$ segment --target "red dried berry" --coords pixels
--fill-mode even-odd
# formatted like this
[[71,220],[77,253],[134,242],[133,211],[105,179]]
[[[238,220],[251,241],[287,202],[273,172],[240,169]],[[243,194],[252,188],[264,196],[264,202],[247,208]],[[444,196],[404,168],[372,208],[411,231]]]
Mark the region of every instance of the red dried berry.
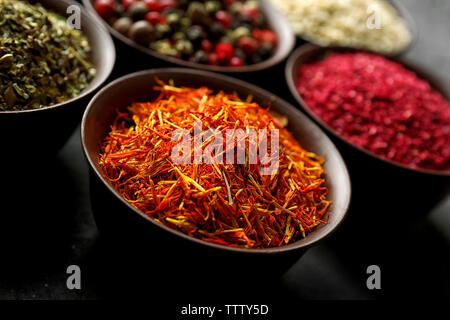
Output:
[[228,66],[233,67],[240,67],[244,65],[244,61],[240,58],[235,56],[231,58],[228,64]]
[[225,29],[229,29],[231,26],[231,24],[232,20],[230,15],[227,11],[221,10],[220,10],[216,12],[215,16],[215,20],[222,25]]
[[212,51],[213,46],[211,42],[212,41],[210,41],[206,39],[204,39],[203,41],[202,39],[201,46],[202,50],[208,53]]
[[113,0],[95,0],[94,7],[99,16],[103,18],[103,19],[107,19],[111,17],[114,13],[115,9],[115,4]]
[[218,44],[217,44],[215,48],[215,52],[217,55],[219,61],[222,62],[228,62],[234,55],[234,49],[232,45],[226,42],[222,42]]
[[218,57],[216,53],[209,53],[208,56],[208,64],[211,65],[215,66],[219,65],[219,61]]
[[151,11],[146,14],[145,19],[146,20],[152,24],[155,25],[162,23],[162,19],[163,17],[160,12],[155,11]]

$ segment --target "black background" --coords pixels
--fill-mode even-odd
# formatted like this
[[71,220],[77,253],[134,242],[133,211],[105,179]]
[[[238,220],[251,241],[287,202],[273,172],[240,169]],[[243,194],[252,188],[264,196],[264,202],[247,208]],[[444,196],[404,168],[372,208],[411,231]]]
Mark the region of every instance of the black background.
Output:
[[[190,279],[188,275],[166,275],[163,270],[158,274],[147,274],[141,265],[114,255],[114,249],[104,243],[98,233],[91,213],[88,186],[88,168],[82,155],[78,129],[56,157],[45,165],[32,162],[23,166],[19,172],[2,168],[2,187],[0,214],[0,299],[62,299],[143,298],[154,304],[170,305],[175,313],[183,303],[201,304],[254,303],[275,304],[281,301],[345,299],[355,299],[450,298],[450,196],[428,213],[424,212],[410,219],[408,212],[389,212],[389,203],[379,217],[366,216],[363,210],[350,212],[346,221],[334,235],[308,251],[279,281],[267,282],[263,278],[257,288],[244,283],[230,283],[228,288],[217,288],[212,282],[202,283],[201,279]],[[406,54],[407,59],[415,62],[431,72],[450,89],[450,2],[446,0],[402,0],[403,4],[410,10],[419,31],[417,44]],[[366,288],[366,268],[372,264],[379,265],[382,273],[382,290],[371,291]],[[66,286],[66,268],[72,264],[80,265],[82,272],[82,289],[70,291]],[[290,101],[294,100],[287,94],[283,81],[263,82],[264,87]],[[151,279],[155,277],[180,277],[181,281],[169,281],[165,288]],[[112,78],[124,72],[122,66],[127,61],[116,61],[116,69]],[[364,228],[375,225],[378,232],[364,233]]]

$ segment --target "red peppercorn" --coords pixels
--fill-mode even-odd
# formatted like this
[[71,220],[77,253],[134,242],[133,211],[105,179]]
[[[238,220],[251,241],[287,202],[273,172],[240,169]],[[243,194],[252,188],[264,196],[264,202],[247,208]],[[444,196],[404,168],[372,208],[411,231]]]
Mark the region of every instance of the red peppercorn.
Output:
[[276,33],[271,30],[265,29],[266,30],[254,29],[252,33],[252,36],[261,43],[267,43],[275,47],[276,46],[278,42],[278,38]]
[[159,6],[161,11],[168,8],[177,8],[177,2],[174,0],[159,0]]
[[111,17],[114,13],[115,8],[115,4],[113,0],[95,0],[94,6],[96,11],[103,19],[107,19]]
[[226,42],[222,42],[218,44],[217,44],[215,48],[215,51],[220,62],[228,62],[234,55],[234,49],[232,45]]
[[244,61],[240,58],[235,56],[231,58],[228,64],[228,66],[233,67],[240,67],[244,65]]
[[238,40],[238,46],[247,56],[251,56],[255,53],[259,46],[258,42],[253,38],[249,37],[242,37],[242,38]]
[[147,6],[149,11],[161,11],[160,1],[158,0],[143,0],[143,1]]
[[216,53],[209,53],[208,56],[208,64],[211,65],[215,66],[219,65],[219,61],[218,57]]
[[162,17],[163,17],[160,12],[155,11],[151,11],[146,14],[145,19],[146,20],[154,25],[160,24],[162,21]]
[[215,20],[222,25],[225,29],[229,29],[231,26],[231,21],[232,23],[231,17],[228,12],[223,10],[220,10],[216,12],[215,16]]
[[211,51],[213,47],[212,43],[209,40],[205,39],[203,41],[202,39],[201,46],[202,50],[208,53],[211,52]]
[[123,7],[125,11],[127,11],[129,7],[133,4],[139,0],[123,0],[121,1],[122,7]]

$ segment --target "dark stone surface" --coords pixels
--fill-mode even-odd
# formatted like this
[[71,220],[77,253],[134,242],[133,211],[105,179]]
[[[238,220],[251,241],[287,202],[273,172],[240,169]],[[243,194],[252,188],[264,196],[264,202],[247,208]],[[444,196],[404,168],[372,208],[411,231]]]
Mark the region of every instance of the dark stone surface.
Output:
[[[91,214],[88,185],[88,169],[81,150],[78,130],[55,158],[44,165],[32,162],[18,169],[2,168],[0,223],[0,299],[89,299],[142,297],[153,299],[156,304],[168,297],[176,303],[205,303],[209,301],[224,303],[241,298],[238,303],[272,303],[283,300],[316,299],[359,299],[450,298],[450,201],[449,197],[431,212],[410,220],[408,216],[416,216],[415,212],[391,212],[388,203],[384,212],[366,219],[363,211],[351,211],[347,220],[333,236],[307,252],[279,281],[266,283],[263,278],[259,285],[235,283],[217,287],[212,279],[193,279],[184,273],[180,265],[180,274],[166,274],[148,275],[139,264],[133,262],[133,257],[116,256],[113,248],[100,237]],[[419,38],[407,57],[435,74],[445,85],[450,87],[450,45],[448,39],[450,27],[450,3],[446,0],[402,0],[418,24]],[[66,268],[72,264],[80,265],[82,272],[82,290],[69,291],[66,286]],[[366,268],[371,264],[380,265],[382,289],[376,292],[366,289]],[[274,87],[267,81],[261,84],[290,101],[282,80]],[[273,74],[283,77],[281,68]],[[402,199],[407,202],[420,199]],[[124,62],[118,61],[119,68]]]

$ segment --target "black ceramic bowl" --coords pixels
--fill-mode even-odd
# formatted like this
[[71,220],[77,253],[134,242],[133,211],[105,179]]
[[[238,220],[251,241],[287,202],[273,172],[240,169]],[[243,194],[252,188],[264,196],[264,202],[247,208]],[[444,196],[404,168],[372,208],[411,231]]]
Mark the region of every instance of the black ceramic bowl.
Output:
[[87,36],[92,52],[92,61],[96,69],[96,75],[89,85],[79,96],[64,102],[40,109],[19,111],[0,111],[0,135],[2,143],[2,160],[11,163],[19,161],[31,162],[55,153],[66,141],[80,122],[82,113],[89,99],[94,92],[109,76],[113,68],[115,60],[115,50],[113,42],[107,30],[94,18],[76,2],[69,0],[41,0],[39,1],[46,9],[58,13],[64,17],[68,16],[67,8],[72,5],[78,6],[81,10],[81,30]]
[[[187,61],[161,54],[151,49],[136,43],[114,29],[98,15],[93,6],[94,0],[83,0],[83,3],[89,12],[102,21],[116,40],[125,45],[122,50],[118,50],[119,58],[123,64],[137,64],[142,67],[158,67],[171,66],[175,65],[185,67],[225,73],[248,73],[260,71],[270,68],[285,60],[294,47],[295,43],[295,37],[288,23],[278,11],[274,9],[272,5],[265,1],[261,1],[261,9],[266,18],[271,29],[275,31],[278,37],[278,45],[273,55],[268,59],[256,64],[247,65],[240,67],[212,66]],[[137,52],[142,54],[135,55]]]
[[[118,243],[115,248],[121,247],[128,239],[132,244],[128,243],[125,250],[133,250],[140,244],[153,255],[159,251],[164,258],[157,263],[172,258],[176,261],[173,265],[178,265],[182,262],[183,266],[197,263],[202,271],[207,264],[211,270],[227,268],[232,272],[234,262],[245,268],[252,265],[255,269],[255,274],[263,265],[265,270],[283,270],[304,253],[307,248],[323,239],[336,229],[343,220],[350,202],[351,190],[347,169],[339,153],[331,141],[314,123],[288,103],[268,92],[245,82],[222,75],[199,70],[175,69],[157,69],[130,74],[113,82],[100,91],[92,100],[85,113],[82,121],[81,134],[83,149],[90,167],[90,185],[92,206],[98,228],[113,242]],[[252,94],[256,102],[263,106],[271,105],[271,109],[289,118],[288,128],[303,147],[326,158],[325,168],[328,173],[326,184],[330,191],[329,198],[333,203],[327,214],[330,222],[321,226],[305,238],[294,243],[280,248],[258,249],[233,248],[210,243],[188,236],[154,221],[132,206],[119,195],[104,177],[103,171],[99,164],[100,147],[109,130],[118,110],[124,111],[132,101],[148,101],[157,97],[158,92],[154,92],[155,76],[164,81],[172,79],[176,85],[195,87],[206,86],[216,91],[235,92],[242,97]]]
[[[355,193],[354,204],[362,203],[360,210],[392,213],[407,210],[409,216],[425,213],[444,196],[449,183],[450,172],[424,169],[414,169],[400,163],[394,162],[373,153],[350,142],[339,134],[312,111],[305,102],[297,90],[298,70],[301,65],[317,61],[324,58],[333,51],[352,52],[356,50],[333,48],[324,48],[314,45],[306,44],[294,51],[288,60],[285,71],[286,81],[293,96],[305,112],[331,134],[335,142],[343,154],[346,161],[349,166]],[[420,77],[427,80],[434,88],[438,90],[448,99],[450,96],[448,91],[429,73],[412,64],[405,61],[400,57],[391,59],[402,64],[408,69],[413,71]],[[380,195],[375,202],[373,197],[374,193]],[[397,199],[405,199],[404,203]]]

